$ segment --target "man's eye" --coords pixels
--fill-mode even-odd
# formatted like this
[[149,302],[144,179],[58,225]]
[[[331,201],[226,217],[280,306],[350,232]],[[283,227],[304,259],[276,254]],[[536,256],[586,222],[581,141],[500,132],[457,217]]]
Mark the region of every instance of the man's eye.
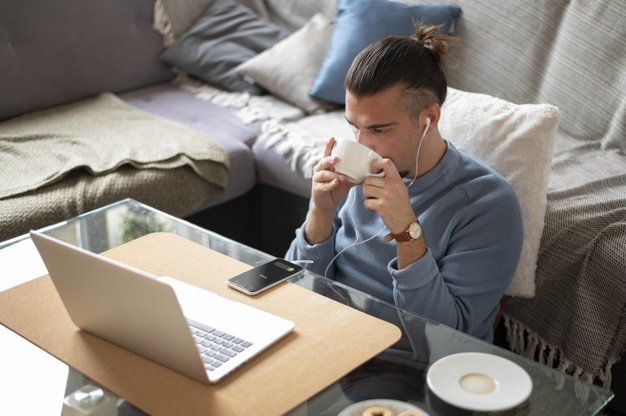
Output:
[[379,134],[384,133],[385,130],[380,128],[375,128],[371,129],[372,132],[376,134]]

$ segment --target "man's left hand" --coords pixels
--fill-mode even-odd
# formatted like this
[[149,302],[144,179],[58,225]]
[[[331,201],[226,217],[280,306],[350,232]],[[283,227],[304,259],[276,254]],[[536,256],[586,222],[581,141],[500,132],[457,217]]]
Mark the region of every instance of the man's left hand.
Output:
[[407,188],[404,183],[393,161],[389,159],[382,159],[372,162],[371,166],[374,171],[384,171],[384,177],[368,177],[363,183],[364,207],[369,210],[374,211],[379,215],[389,231],[395,234],[404,231],[409,224],[417,220],[410,202]]

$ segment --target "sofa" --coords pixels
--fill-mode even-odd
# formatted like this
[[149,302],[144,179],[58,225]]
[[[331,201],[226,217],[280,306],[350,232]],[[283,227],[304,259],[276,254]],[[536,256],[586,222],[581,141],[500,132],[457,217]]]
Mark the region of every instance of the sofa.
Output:
[[[501,331],[507,336],[503,343],[514,351],[592,383],[604,384],[617,392],[611,406],[624,411],[626,377],[622,357],[626,343],[626,49],[626,6],[620,2],[593,3],[571,0],[531,3],[525,1],[407,0],[413,9],[396,10],[402,2],[382,0],[244,0],[234,6],[234,0],[113,0],[106,2],[67,0],[0,0],[0,136],[2,175],[0,182],[0,237],[3,241],[128,196],[281,257],[307,212],[311,171],[328,136],[350,137],[352,133],[342,117],[341,71],[334,66],[351,46],[344,41],[380,35],[378,26],[400,31],[385,8],[403,15],[432,13],[434,21],[459,38],[451,52],[451,63],[446,70],[450,89],[440,127],[444,137],[489,162],[514,185],[524,210],[525,244],[515,280],[503,301]],[[375,17],[374,24],[357,20]]]

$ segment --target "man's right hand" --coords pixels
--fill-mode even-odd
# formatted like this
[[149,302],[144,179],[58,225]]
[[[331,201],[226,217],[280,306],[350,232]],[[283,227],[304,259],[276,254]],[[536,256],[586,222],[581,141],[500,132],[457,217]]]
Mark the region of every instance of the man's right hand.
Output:
[[331,156],[332,149],[336,142],[335,138],[330,138],[325,147],[324,152],[324,157],[317,163],[313,169],[312,187],[311,196],[311,203],[305,226],[305,235],[306,239],[309,244],[317,244],[327,239],[332,232],[332,226],[337,208],[339,203],[347,194],[351,186],[352,186],[345,176],[338,173],[333,170],[333,166],[338,160],[336,156]]

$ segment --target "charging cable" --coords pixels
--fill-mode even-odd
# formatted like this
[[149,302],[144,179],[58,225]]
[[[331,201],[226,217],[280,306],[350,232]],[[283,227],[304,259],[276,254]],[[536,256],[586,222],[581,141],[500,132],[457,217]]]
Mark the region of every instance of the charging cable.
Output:
[[315,263],[314,262],[313,260],[291,260],[291,264],[292,263],[303,266],[303,265]]
[[355,239],[352,243],[345,247],[334,256],[329,263],[326,268],[324,273],[324,277],[328,278],[328,273],[330,268],[338,257],[346,251],[351,248],[357,245],[363,244],[373,239],[382,231],[387,227],[384,226],[373,235],[367,239],[359,242],[360,237],[359,231],[352,220],[350,216],[350,212],[356,200],[356,190],[352,191],[351,189],[351,194],[352,196],[350,205],[347,211],[347,215],[348,219],[352,226],[355,231]]

